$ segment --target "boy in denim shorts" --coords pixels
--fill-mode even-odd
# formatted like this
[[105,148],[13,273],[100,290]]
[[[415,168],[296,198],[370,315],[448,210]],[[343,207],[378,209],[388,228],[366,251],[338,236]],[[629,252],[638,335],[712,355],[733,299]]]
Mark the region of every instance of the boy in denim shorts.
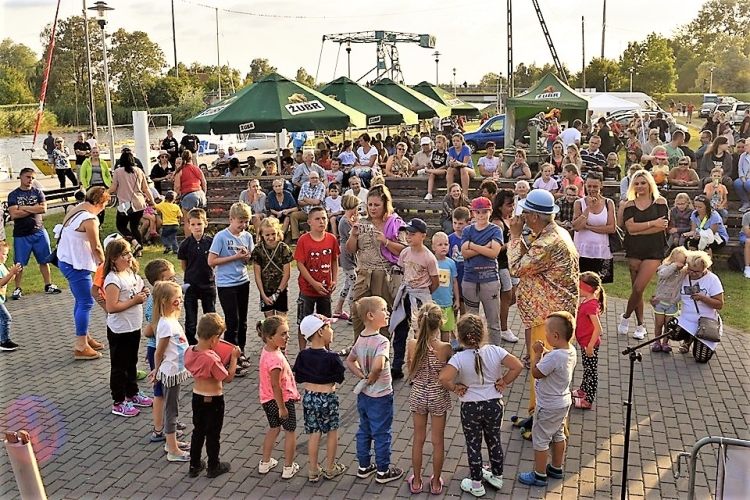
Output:
[[[292,369],[297,383],[305,383],[305,393],[302,399],[305,432],[309,434],[308,449],[310,467],[308,477],[309,482],[318,482],[321,476],[327,479],[332,479],[344,473],[347,468],[343,464],[336,462],[337,443],[339,423],[339,402],[335,386],[344,382],[345,367],[339,355],[327,349],[333,339],[332,323],[336,321],[319,314],[312,314],[304,318],[300,324],[300,331],[311,347],[300,352]],[[326,468],[322,468],[317,461],[321,434],[327,434]]]
[[[554,348],[547,351],[541,339],[532,345],[531,374],[535,378],[536,404],[532,432],[532,437],[535,459],[534,470],[519,474],[518,479],[523,484],[534,486],[546,486],[548,478],[563,479],[562,463],[564,458],[566,445],[565,424],[572,401],[570,386],[577,358],[576,351],[570,343],[574,330],[575,320],[571,314],[564,311],[551,313],[546,319],[545,328],[546,342]],[[550,447],[552,451],[551,463],[547,463]]]

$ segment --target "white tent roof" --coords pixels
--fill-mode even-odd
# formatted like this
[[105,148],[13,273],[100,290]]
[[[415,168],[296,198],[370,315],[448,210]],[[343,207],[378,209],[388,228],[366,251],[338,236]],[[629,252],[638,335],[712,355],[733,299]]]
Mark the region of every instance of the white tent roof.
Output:
[[597,93],[590,96],[589,101],[589,109],[593,111],[594,116],[603,116],[614,111],[623,110],[632,110],[639,109],[638,105],[632,102],[604,93]]

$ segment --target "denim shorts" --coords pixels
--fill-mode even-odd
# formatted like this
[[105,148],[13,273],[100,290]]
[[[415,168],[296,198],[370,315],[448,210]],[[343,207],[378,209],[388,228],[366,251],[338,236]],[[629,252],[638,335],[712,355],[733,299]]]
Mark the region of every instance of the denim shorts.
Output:
[[659,302],[654,308],[654,313],[667,316],[676,316],[678,311],[678,304],[671,304],[664,302]]
[[499,278],[501,285],[501,291],[506,292],[512,290],[513,284],[509,269],[499,269]]
[[181,200],[181,206],[184,210],[189,211],[194,208],[201,208],[206,206],[207,202],[205,193],[201,189],[184,195]]
[[336,392],[325,393],[309,391],[305,391],[302,400],[305,434],[318,433],[325,434],[333,430],[337,430],[340,426],[339,415],[339,401]]

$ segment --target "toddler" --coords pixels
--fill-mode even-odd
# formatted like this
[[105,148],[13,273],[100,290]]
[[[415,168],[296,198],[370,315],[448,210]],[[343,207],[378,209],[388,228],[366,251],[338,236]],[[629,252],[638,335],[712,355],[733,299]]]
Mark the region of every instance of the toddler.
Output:
[[164,201],[155,205],[155,209],[161,214],[162,220],[161,235],[162,241],[165,246],[164,254],[174,253],[178,253],[177,234],[180,223],[180,219],[182,215],[182,211],[179,205],[175,203],[176,195],[175,191],[168,191],[164,196]]
[[457,312],[460,306],[458,275],[455,262],[447,257],[449,249],[449,238],[444,232],[436,232],[432,238],[432,250],[437,260],[439,285],[432,293],[432,300],[441,308],[443,316],[443,322],[440,328],[442,341],[447,342],[453,341],[453,334],[455,327]]
[[[658,279],[656,289],[650,301],[654,309],[655,328],[654,333],[655,337],[661,336],[668,318],[677,317],[682,283],[686,275],[687,269],[685,265],[687,260],[688,252],[683,246],[674,248],[657,269],[657,275]],[[657,341],[652,344],[652,352],[664,352],[668,353],[673,351],[666,336],[661,341]]]
[[12,351],[17,350],[19,346],[10,339],[10,332],[11,316],[5,305],[7,288],[7,284],[14,278],[17,273],[21,271],[22,267],[20,263],[15,263],[9,270],[5,265],[9,251],[9,245],[4,241],[0,241],[0,351]]
[[589,271],[581,274],[579,283],[580,301],[576,318],[576,339],[581,349],[582,362],[584,369],[581,387],[572,393],[575,407],[581,409],[591,409],[598,388],[598,355],[602,332],[600,317],[605,311],[606,305],[606,294],[602,287],[602,282],[599,274]]

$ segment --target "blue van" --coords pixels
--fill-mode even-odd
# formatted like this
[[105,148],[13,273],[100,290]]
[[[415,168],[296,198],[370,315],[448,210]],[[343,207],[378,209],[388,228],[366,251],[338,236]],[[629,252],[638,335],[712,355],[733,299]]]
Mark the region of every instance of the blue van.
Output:
[[496,115],[480,126],[480,128],[473,132],[469,132],[464,134],[465,141],[472,153],[486,149],[486,143],[491,140],[496,144],[498,149],[502,149],[505,143],[504,136],[505,115]]

